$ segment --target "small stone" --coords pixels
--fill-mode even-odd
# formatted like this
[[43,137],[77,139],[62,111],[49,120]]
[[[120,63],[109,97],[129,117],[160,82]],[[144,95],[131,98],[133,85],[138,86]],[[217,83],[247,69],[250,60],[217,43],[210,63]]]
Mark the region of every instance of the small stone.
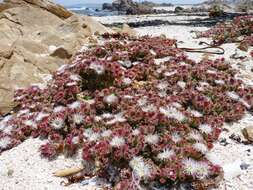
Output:
[[242,43],[238,46],[238,50],[239,48],[242,52],[243,51],[247,52],[249,47],[246,43]]
[[12,177],[14,172],[14,170],[12,169],[8,169],[7,175],[9,176],[7,177]]
[[226,132],[230,132],[229,131],[227,128],[223,128],[222,131]]
[[161,33],[160,38],[165,39],[166,39],[166,35],[164,34],[162,34]]
[[250,164],[244,163],[243,162],[240,166],[241,169],[243,170],[247,170],[250,166]]
[[233,134],[229,136],[230,139],[235,141],[239,143],[241,143],[241,139],[239,135],[237,135]]
[[225,138],[222,138],[220,141],[220,145],[225,146],[227,146],[229,144]]
[[253,127],[247,127],[243,129],[242,132],[242,133],[247,140],[253,142]]

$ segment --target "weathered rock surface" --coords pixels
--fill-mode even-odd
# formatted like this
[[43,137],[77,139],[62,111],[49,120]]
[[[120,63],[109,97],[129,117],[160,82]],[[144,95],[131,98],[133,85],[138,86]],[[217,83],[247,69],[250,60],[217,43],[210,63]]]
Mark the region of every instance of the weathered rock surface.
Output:
[[127,24],[124,23],[122,26],[123,27],[112,27],[114,31],[118,32],[123,34],[126,33],[131,36],[137,36],[137,32],[133,29]]
[[[57,16],[61,18],[67,18],[73,15],[73,13],[68,11],[63,7],[59,5],[57,5],[47,0],[4,0],[4,4],[0,5],[1,8],[6,9],[21,6],[31,6],[43,9],[48,11]],[[0,11],[1,9],[0,7]]]
[[105,10],[113,10],[113,7],[111,3],[105,3],[102,5],[102,9]]
[[1,41],[0,46],[0,113],[6,113],[11,110],[14,105],[13,102],[13,93],[16,88],[26,87],[31,84],[41,82],[42,80],[42,74],[49,74],[57,69],[60,65],[68,63],[68,61],[77,50],[87,41],[87,37],[91,36],[95,33],[113,32],[112,31],[89,17],[76,15],[68,11],[62,7],[45,0],[4,0],[4,3],[0,4],[0,37]]
[[177,6],[174,11],[175,13],[179,13],[184,11],[184,8],[179,6]]
[[247,127],[242,130],[242,132],[244,136],[248,141],[253,142],[253,127],[251,126],[249,127]]
[[167,12],[163,10],[159,10],[153,9],[153,7],[151,5],[146,2],[142,3],[138,3],[131,0],[115,0],[111,3],[113,4],[105,3],[103,5],[103,9],[106,10],[122,12],[122,13],[130,15],[150,14],[163,13]]

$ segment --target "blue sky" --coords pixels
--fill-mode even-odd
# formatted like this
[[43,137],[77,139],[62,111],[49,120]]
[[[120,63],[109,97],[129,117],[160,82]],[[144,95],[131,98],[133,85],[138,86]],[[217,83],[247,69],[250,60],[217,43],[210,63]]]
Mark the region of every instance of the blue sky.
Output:
[[[70,5],[82,3],[97,3],[112,2],[112,0],[54,0],[55,2],[65,5]],[[151,0],[154,2],[160,2],[175,3],[173,4],[178,3],[186,4],[195,3],[199,3],[204,1],[202,0]]]

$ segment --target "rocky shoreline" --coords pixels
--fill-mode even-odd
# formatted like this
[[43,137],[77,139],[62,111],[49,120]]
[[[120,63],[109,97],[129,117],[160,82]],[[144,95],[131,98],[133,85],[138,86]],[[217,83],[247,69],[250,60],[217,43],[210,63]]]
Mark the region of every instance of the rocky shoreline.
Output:
[[133,15],[150,14],[155,14],[168,13],[168,11],[161,9],[162,10],[155,9],[152,7],[156,5],[154,4],[153,4],[145,2],[141,3],[135,2],[131,0],[117,0],[110,3],[104,3],[102,7],[103,10],[116,11],[117,11],[121,14]]
[[[175,14],[177,15],[176,16],[189,17],[197,17],[199,18],[195,18],[177,21],[170,21],[162,19],[146,20],[140,21],[136,20],[138,21],[121,22],[105,23],[103,24],[107,27],[119,27],[119,28],[123,26],[123,24],[126,24],[133,28],[145,27],[152,26],[159,26],[163,25],[176,26],[184,26],[203,27],[211,27],[215,25],[220,22],[224,22],[229,21],[236,17],[240,16],[249,15],[253,15],[253,12],[252,14],[238,13],[227,13],[226,16],[217,17],[213,18],[207,17],[209,18],[202,18],[200,17],[205,17],[209,15],[206,13],[185,14],[182,13],[180,14]],[[173,13],[173,15],[169,15],[165,14],[167,15],[162,15],[162,17],[171,17],[175,16]]]

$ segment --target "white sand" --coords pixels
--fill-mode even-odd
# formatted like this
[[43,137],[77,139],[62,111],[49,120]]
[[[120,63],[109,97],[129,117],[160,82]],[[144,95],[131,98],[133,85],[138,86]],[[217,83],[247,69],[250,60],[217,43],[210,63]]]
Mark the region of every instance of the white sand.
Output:
[[[23,143],[16,147],[10,150],[3,153],[0,157],[0,189],[3,190],[74,190],[78,189],[89,190],[95,189],[95,187],[89,186],[84,187],[80,184],[75,184],[68,187],[61,186],[60,183],[65,179],[58,178],[53,176],[53,172],[70,167],[78,167],[81,163],[81,157],[80,153],[76,158],[66,158],[63,156],[59,156],[56,160],[50,161],[46,159],[41,158],[39,148],[43,143],[43,141],[36,139],[28,139]],[[13,170],[13,174],[9,175],[11,174]]]
[[[253,122],[253,116],[247,113],[244,118],[240,121],[232,125],[226,124],[223,126],[230,131],[228,132],[222,132],[222,133],[219,139],[225,139],[230,144],[224,146],[217,142],[212,150],[208,155],[210,160],[222,166],[224,170],[224,180],[218,189],[221,190],[249,190],[253,189],[253,149],[252,145],[245,145],[237,143],[228,137],[233,134],[238,135],[243,139],[244,139],[241,132],[242,129],[247,126],[251,126]],[[241,164],[250,164],[249,168],[243,171],[240,167]]]
[[[43,141],[36,139],[29,139],[20,145],[10,150],[3,153],[0,157],[0,190],[74,190],[81,189],[88,190],[97,189],[93,186],[81,186],[81,184],[75,184],[68,187],[67,188],[60,185],[60,184],[63,179],[53,177],[52,173],[58,170],[73,166],[78,166],[81,162],[81,158],[80,154],[77,158],[69,158],[67,159],[62,156],[53,161],[49,161],[40,157],[39,148]],[[225,179],[218,189],[221,190],[248,190],[253,189],[253,150],[252,146],[248,146],[236,143],[228,138],[233,133],[241,136],[241,129],[249,125],[253,125],[253,116],[247,113],[246,116],[240,121],[231,125],[227,124],[223,127],[228,128],[229,132],[223,132],[220,139],[225,138],[230,145],[224,146],[220,145],[218,141],[209,155],[210,159],[219,164],[225,169]],[[204,39],[193,39],[194,34],[189,32],[192,30],[205,30],[206,28],[202,27],[168,26],[160,26],[158,27],[146,27],[137,29],[138,34],[142,35],[149,34],[157,35],[164,34],[169,37],[177,39],[184,42],[179,44],[180,47],[199,47],[198,42]],[[253,65],[253,60],[248,59],[246,62],[230,60],[233,67],[240,70],[239,77],[243,78],[248,84],[253,82],[253,75],[250,69]],[[225,57],[228,59],[235,51],[235,44],[227,44],[222,46],[226,49]],[[111,17],[111,20],[106,17],[101,17],[100,20],[107,20],[114,21],[123,20],[127,17],[122,16],[118,17]],[[203,55],[194,53],[189,53],[189,56],[194,59],[200,59]],[[239,166],[242,163],[250,164],[250,167],[246,170],[241,170]],[[12,176],[8,176],[11,172],[12,170],[13,172]],[[133,17],[129,19],[137,19]]]
[[[98,17],[94,17],[95,19],[103,24],[122,23],[136,22],[140,22],[149,20],[150,21],[155,20],[159,20],[173,22],[180,22],[184,21],[186,23],[193,19],[200,18],[199,16],[191,16],[193,15],[185,16],[179,16],[175,14],[159,14],[155,15],[130,15],[112,16]],[[207,18],[207,16],[205,17],[201,17],[202,19]]]

